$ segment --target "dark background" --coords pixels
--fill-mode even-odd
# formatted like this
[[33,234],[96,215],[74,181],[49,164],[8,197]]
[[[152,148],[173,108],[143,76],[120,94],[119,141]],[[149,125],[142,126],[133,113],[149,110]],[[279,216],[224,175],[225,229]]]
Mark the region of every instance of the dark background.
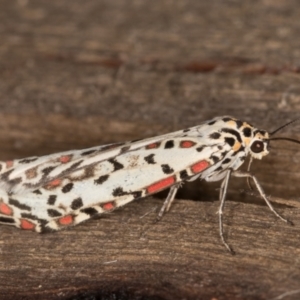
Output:
[[[5,160],[152,136],[196,125],[215,116],[230,115],[249,122],[258,127],[270,131],[299,116],[300,100],[300,42],[299,1],[268,0],[260,1],[147,1],[94,0],[50,1],[2,1],[0,6],[0,159]],[[224,222],[228,240],[238,254],[233,257],[227,253],[219,239],[217,217],[218,184],[193,183],[185,185],[178,198],[170,211],[159,224],[153,224],[156,213],[162,203],[162,196],[133,203],[111,214],[68,230],[48,235],[41,235],[1,226],[0,253],[0,298],[5,299],[283,299],[299,299],[300,275],[299,171],[300,152],[298,145],[276,142],[267,158],[254,163],[253,170],[268,194],[286,199],[285,204],[275,205],[280,212],[294,221],[295,227],[289,227],[275,218],[261,200],[240,194],[240,189],[246,186],[244,180],[232,179],[227,203]],[[295,124],[280,134],[300,139],[300,126]]]

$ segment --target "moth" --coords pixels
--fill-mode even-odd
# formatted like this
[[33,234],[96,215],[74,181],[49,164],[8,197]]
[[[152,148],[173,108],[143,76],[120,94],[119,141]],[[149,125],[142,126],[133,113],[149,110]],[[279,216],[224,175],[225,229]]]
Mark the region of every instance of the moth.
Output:
[[[227,116],[223,116],[212,119],[197,126],[155,137],[136,141],[112,144],[80,150],[69,151],[38,157],[32,157],[4,162],[0,162],[0,223],[15,226],[22,229],[43,232],[57,230],[80,223],[96,215],[112,210],[136,199],[140,199],[166,189],[171,189],[158,215],[158,220],[169,209],[182,183],[199,179],[209,181],[221,181],[219,198],[220,206],[218,211],[220,236],[223,243],[229,251],[233,252],[224,238],[222,216],[224,208],[229,181],[230,177],[242,177],[252,181],[260,195],[274,214],[283,221],[290,222],[278,214],[271,204],[257,179],[250,171],[250,166],[253,159],[261,159],[269,153],[269,142],[277,139],[294,140],[287,138],[271,138],[275,133],[293,122],[288,123],[271,133],[254,127],[249,123]],[[248,156],[250,158],[248,171],[244,172],[238,170]]]

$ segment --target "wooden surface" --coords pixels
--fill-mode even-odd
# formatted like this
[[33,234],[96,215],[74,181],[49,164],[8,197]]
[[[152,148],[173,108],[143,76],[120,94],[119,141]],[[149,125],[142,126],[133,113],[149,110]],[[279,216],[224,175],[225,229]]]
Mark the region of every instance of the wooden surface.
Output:
[[[5,160],[157,135],[194,125],[218,115],[232,115],[269,131],[299,116],[300,104],[300,76],[299,1],[291,1],[160,1],[80,0],[65,1],[28,0],[8,1],[0,0],[0,159]],[[239,193],[246,186],[244,181],[234,178],[231,183],[224,217],[226,237],[237,254],[231,257],[219,240],[217,213],[219,183],[209,184],[201,182],[186,184],[180,192],[170,212],[158,223],[154,224],[156,213],[162,204],[164,195],[134,202],[112,213],[70,229],[52,234],[41,235],[1,226],[0,253],[0,299],[275,299],[300,299],[300,219],[299,202],[300,151],[297,145],[274,142],[269,157],[254,163],[252,170],[268,194],[278,198],[276,208],[296,224],[292,227],[284,224],[273,215],[260,199]],[[284,130],[281,135],[300,138],[300,123]]]

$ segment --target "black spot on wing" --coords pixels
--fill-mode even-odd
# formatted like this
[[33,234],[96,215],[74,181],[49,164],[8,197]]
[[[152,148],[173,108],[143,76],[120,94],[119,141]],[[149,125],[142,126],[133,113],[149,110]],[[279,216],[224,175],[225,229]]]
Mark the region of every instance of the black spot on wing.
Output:
[[12,218],[4,217],[0,216],[0,223],[13,224],[15,223],[15,220]]
[[142,191],[140,191],[128,192],[124,191],[122,187],[118,187],[113,190],[112,194],[114,197],[118,197],[126,195],[132,195],[134,199],[138,198],[142,196]]
[[127,192],[124,192],[123,188],[122,187],[118,187],[114,189],[112,193],[113,196],[115,197],[122,196],[127,194]]
[[26,164],[37,160],[38,158],[39,157],[36,157],[32,158],[27,158],[20,160],[19,159],[19,163],[24,164]]
[[1,180],[6,181],[8,181],[8,178],[10,174],[15,170],[13,169],[10,170],[6,172],[1,175]]
[[165,149],[170,149],[174,147],[174,141],[172,140],[170,140],[166,142],[165,145]]
[[48,203],[50,205],[54,205],[56,201],[57,197],[57,195],[50,195],[48,198],[47,204]]
[[9,204],[10,204],[22,210],[24,210],[31,211],[31,207],[27,206],[28,205],[23,204],[16,200],[11,198],[9,198]]
[[41,191],[37,189],[37,190],[32,191],[32,193],[40,195],[43,193]]
[[108,161],[113,165],[114,169],[114,171],[116,171],[124,168],[124,166],[120,163],[114,159],[109,159]]
[[179,176],[180,174],[180,179],[185,180],[189,178],[189,176],[186,170],[182,170],[184,171],[180,171]]
[[181,132],[185,133],[190,131],[192,129],[188,128],[186,129],[185,129]]
[[55,169],[56,168],[52,166],[48,166],[50,167],[47,167],[41,170],[41,171],[44,175],[48,175],[51,171]]
[[20,177],[16,178],[15,178],[11,180],[9,180],[9,183],[13,185],[16,185],[22,182],[22,178]]
[[227,164],[232,161],[231,160],[230,158],[229,158],[227,158],[223,160],[222,163],[223,164]]
[[130,145],[126,146],[125,146],[120,149],[120,154],[123,153],[125,153],[129,151],[131,147]]
[[224,139],[226,143],[230,145],[232,148],[235,143],[235,139],[234,138],[226,137]]
[[91,216],[95,215],[99,213],[96,209],[92,207],[88,207],[88,208],[81,209],[80,212],[82,212]]
[[65,193],[67,193],[71,191],[73,187],[74,184],[73,183],[69,183],[67,184],[62,188],[62,192]]
[[72,201],[71,205],[71,209],[74,210],[76,210],[83,206],[83,202],[81,198],[80,197]]
[[81,153],[81,156],[84,156],[89,155],[97,151],[95,150],[87,150],[89,151],[85,151]]
[[174,172],[174,168],[173,170],[168,164],[163,164],[161,165],[162,171],[166,174],[170,174]]
[[140,198],[142,195],[142,191],[137,191],[129,193],[132,194],[134,198],[135,199]]
[[224,151],[219,154],[221,154],[220,157],[224,157],[228,152],[229,151]]
[[219,157],[213,155],[213,156],[210,157],[210,159],[212,159],[214,164],[218,162],[220,159]]
[[206,146],[200,146],[196,148],[197,153],[198,152],[202,152],[205,147]]
[[220,166],[213,171],[220,171],[224,169],[222,168],[224,167]]
[[39,220],[37,217],[29,213],[21,213],[21,217],[24,218],[34,220]]
[[209,138],[214,139],[219,139],[221,135],[221,134],[217,132],[214,132],[210,134],[209,137]]
[[151,154],[145,157],[144,158],[145,161],[149,164],[155,164],[156,162],[155,163],[154,158],[155,154]]
[[96,178],[94,181],[94,183],[99,185],[100,184],[104,183],[109,177],[109,175],[101,175],[103,176],[99,176],[97,180]]
[[209,122],[208,121],[207,125],[211,125],[210,126],[215,124],[216,122],[216,120],[213,120]]
[[225,122],[232,121],[233,119],[229,117],[225,117],[221,119]]
[[53,217],[53,218],[62,216],[62,214],[58,211],[54,209],[48,209],[47,212],[49,216],[49,217]]

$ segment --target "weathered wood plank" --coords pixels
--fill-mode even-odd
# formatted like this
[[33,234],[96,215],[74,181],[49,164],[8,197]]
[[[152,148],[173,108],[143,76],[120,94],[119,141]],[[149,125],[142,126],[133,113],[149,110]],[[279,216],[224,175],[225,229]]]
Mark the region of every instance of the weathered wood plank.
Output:
[[280,209],[281,213],[295,222],[295,226],[289,226],[276,219],[266,206],[228,202],[224,219],[226,235],[229,243],[237,251],[235,257],[228,253],[219,238],[217,214],[218,202],[208,202],[176,201],[170,212],[159,222],[154,224],[156,212],[162,204],[162,200],[146,199],[128,205],[110,214],[71,229],[51,234],[41,235],[1,226],[0,290],[7,299],[15,299],[22,296],[29,299],[65,299],[84,292],[88,295],[127,295],[129,299],[136,299],[140,296],[152,299],[270,299],[288,291],[299,288],[300,272],[300,263],[298,259],[300,246],[300,209]]

